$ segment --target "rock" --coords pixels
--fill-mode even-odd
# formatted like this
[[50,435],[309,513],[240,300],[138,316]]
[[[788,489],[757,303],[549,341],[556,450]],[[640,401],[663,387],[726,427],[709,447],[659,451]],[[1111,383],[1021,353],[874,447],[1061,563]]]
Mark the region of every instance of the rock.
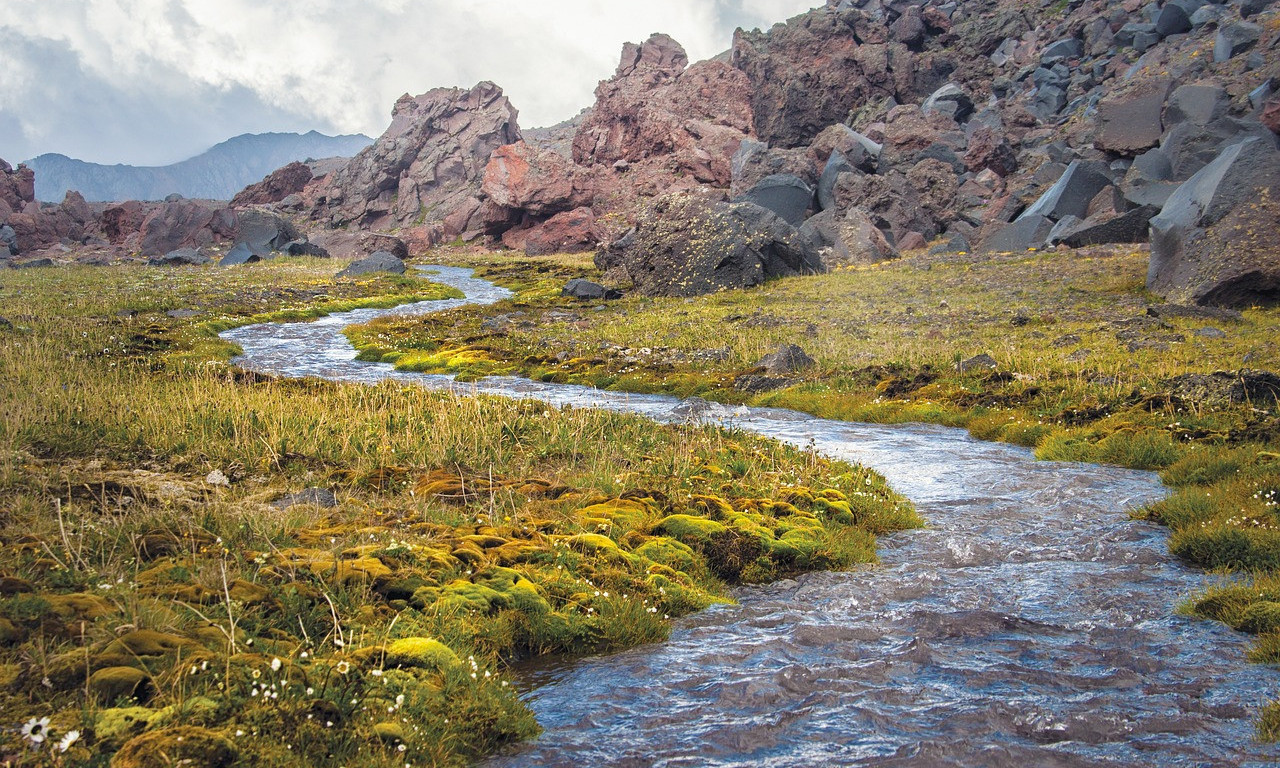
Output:
[[763,368],[766,373],[775,376],[793,374],[817,364],[800,346],[789,344],[780,347],[773,353],[764,356],[757,363],[757,368]]
[[42,257],[19,263],[12,263],[11,266],[16,269],[43,268],[52,267],[56,265],[54,261],[47,257]]
[[17,255],[19,251],[17,243],[17,236],[15,230],[8,225],[0,226],[0,249],[4,249],[10,255]]
[[320,258],[330,258],[331,255],[328,250],[316,244],[303,240],[294,240],[287,243],[280,248],[280,253],[290,256],[308,256]]
[[198,727],[184,725],[146,732],[127,741],[111,759],[109,768],[169,768],[180,765],[186,768],[228,768],[239,758],[239,752],[232,742],[214,731]]
[[856,169],[847,161],[843,153],[838,150],[833,150],[829,156],[818,182],[817,195],[818,203],[821,210],[833,209],[837,204],[835,188],[841,173],[854,173]]
[[12,211],[21,211],[30,203],[35,202],[35,175],[32,169],[20,163],[16,170],[0,159],[0,201],[6,204]]
[[1142,82],[1132,87],[1112,92],[1099,102],[1097,115],[1098,127],[1094,145],[1105,151],[1128,155],[1132,155],[1158,144],[1163,134],[1162,111],[1173,81],[1165,78],[1158,78]]
[[[698,182],[723,188],[731,185],[732,157],[751,130],[750,86],[744,74],[720,60],[704,61],[685,69],[687,58],[679,44],[666,35],[654,34],[643,44],[624,47],[622,60],[613,78],[600,82],[595,92],[597,101],[576,133],[571,149],[574,163],[612,168],[623,162],[631,177],[660,161],[664,169],[662,190],[671,185],[671,170],[681,171]],[[622,193],[634,195],[627,184],[621,184]]]
[[317,487],[310,487],[296,493],[289,494],[273,502],[270,506],[281,510],[296,506],[305,505],[328,509],[335,508],[339,505],[336,495],[329,489]]
[[186,248],[172,251],[162,256],[149,259],[147,263],[151,266],[203,265],[211,262],[210,258],[194,248]]
[[1189,13],[1177,4],[1172,2],[1166,2],[1155,19],[1155,32],[1161,37],[1166,37],[1191,31],[1192,25]]
[[1145,242],[1149,235],[1149,222],[1160,210],[1152,206],[1144,206],[1119,214],[1091,216],[1058,234],[1056,241],[1077,249],[1089,245],[1112,243],[1132,243]]
[[0,315],[0,330],[12,330],[14,326],[11,321],[4,317]]
[[1024,214],[1012,223],[999,228],[992,234],[983,239],[980,250],[985,253],[1002,252],[1018,252],[1040,247],[1044,244],[1054,225],[1053,220],[1041,215],[1028,216]]
[[752,394],[758,394],[787,387],[796,383],[795,379],[788,377],[763,376],[752,374],[743,374],[734,379],[734,389]]
[[868,214],[859,208],[850,208],[841,218],[835,210],[829,210],[810,218],[800,229],[800,233],[811,241],[819,250],[824,267],[829,270],[837,266],[875,263],[899,257],[899,253],[888,241],[882,231],[876,227]]
[[1163,115],[1163,124],[1168,127],[1184,122],[1190,122],[1202,126],[1207,126],[1226,116],[1230,108],[1230,97],[1226,90],[1214,84],[1190,84],[1179,86],[1170,94]]
[[219,262],[220,267],[238,266],[247,264],[260,262],[263,257],[255,252],[245,243],[239,243],[233,246],[231,250],[227,252]]
[[[193,247],[200,248],[211,244],[220,237],[226,237],[232,233],[233,226],[228,226],[228,218],[233,222],[235,217],[222,213],[223,209],[215,203],[187,200],[178,200],[160,205],[145,216],[138,228],[140,235],[139,252],[144,256],[158,256],[183,247]],[[123,210],[115,220],[117,227],[129,221],[127,210]]]
[[380,138],[318,184],[310,216],[334,226],[354,225],[370,229],[439,222],[463,202],[480,194],[481,180],[493,151],[521,139],[515,110],[497,85],[483,81],[470,89],[438,88],[418,96],[402,95],[393,108],[391,124]]
[[612,300],[621,298],[621,294],[616,291],[610,290],[599,284],[585,279],[576,278],[567,282],[561,291],[561,295],[582,300]]
[[846,125],[839,123],[827,127],[816,136],[809,147],[809,153],[816,166],[825,166],[834,152],[840,152],[852,168],[868,173],[875,173],[882,150],[882,145]]
[[956,364],[957,370],[961,373],[966,373],[971,371],[988,370],[993,370],[997,368],[998,364],[996,360],[988,354],[984,353],[961,361]]
[[935,91],[922,105],[921,110],[925,116],[937,112],[945,114],[958,123],[962,123],[974,112],[974,105],[972,99],[957,85],[948,83]]
[[[736,30],[732,50],[732,65],[746,74],[756,137],[774,147],[791,148],[806,145],[826,127],[847,121],[851,111],[894,98],[900,103],[919,104],[947,80],[955,65],[945,54],[914,50],[889,36],[902,37],[902,27],[889,34],[883,17],[877,18],[865,11],[818,8],[766,31]],[[918,10],[910,13],[917,23],[896,21],[913,26],[912,36],[927,29]]]
[[259,209],[247,209],[236,212],[235,243],[246,245],[253,253],[264,257],[273,252],[277,252],[285,245],[298,239],[300,235],[294,226],[287,220],[274,213]]
[[944,198],[955,194],[955,177],[946,166],[937,161],[927,161],[912,169],[911,175],[894,172],[882,175],[842,174],[838,177],[835,189],[836,205],[834,209],[837,213],[855,207],[864,209],[880,229],[891,232],[893,242],[912,230],[933,237],[939,231],[939,224],[928,211],[921,193],[926,193],[930,210],[941,211],[947,206]]
[[1056,221],[1069,214],[1084,219],[1088,214],[1088,206],[1096,195],[1111,184],[1107,166],[1101,162],[1076,160],[1071,163],[1061,177],[1018,218],[1047,217]]
[[814,200],[814,189],[801,178],[789,174],[777,174],[763,179],[744,195],[734,201],[753,203],[774,212],[793,226],[799,226],[803,221]]
[[786,222],[768,210],[749,203],[715,203],[685,192],[662,197],[648,209],[634,230],[596,254],[595,265],[604,272],[622,275],[633,283],[642,295],[693,296],[727,289],[757,286],[767,279],[822,270],[822,263],[814,247]]
[[407,267],[403,260],[387,251],[378,251],[365,258],[351,263],[347,267],[335,275],[336,278],[353,277],[381,272],[388,272],[399,275],[406,273]]
[[814,173],[815,165],[810,151],[803,149],[782,149],[770,148],[762,142],[745,139],[731,159],[732,179],[729,193],[735,197],[743,195],[769,177],[777,175],[789,175],[797,177],[812,187],[820,178]]
[[122,244],[129,236],[139,232],[147,215],[141,202],[135,201],[127,201],[119,205],[111,206],[105,209],[99,220],[103,232],[112,244]]
[[529,255],[543,255],[555,253],[577,253],[593,249],[599,241],[599,235],[594,214],[590,208],[584,207],[557,214],[546,221],[531,228],[524,233],[522,249]]
[[1276,0],[1240,0],[1239,4],[1239,8],[1241,16],[1246,18],[1260,13]]
[[300,162],[292,162],[272,172],[259,182],[248,186],[234,196],[230,203],[231,207],[236,208],[253,205],[263,205],[281,202],[291,195],[301,193],[313,177],[313,172],[307,164]]
[[382,233],[370,232],[350,232],[330,230],[313,235],[310,239],[312,244],[328,251],[333,258],[348,261],[360,259],[379,251],[386,251],[403,260],[409,258],[409,252],[406,243],[398,237]]
[[166,317],[177,319],[188,319],[200,316],[204,313],[202,311],[190,309],[174,309],[165,312]]
[[989,169],[1003,178],[1012,175],[1018,168],[1017,155],[1005,138],[990,127],[982,126],[975,130],[969,139],[968,149],[963,159],[965,167],[970,171],[977,173],[985,169]]
[[1269,128],[1272,132],[1280,134],[1280,97],[1271,97],[1265,104],[1260,117],[1262,124]]
[[1216,34],[1214,42],[1214,63],[1225,63],[1235,56],[1252,49],[1262,35],[1262,28],[1258,25],[1242,21],[1221,26]]
[[1251,138],[1230,147],[1181,186],[1151,222],[1152,250],[1146,288],[1175,302],[1230,306],[1272,302],[1280,297],[1280,231],[1274,224],[1280,217],[1280,201],[1270,199],[1273,191],[1280,188],[1280,153],[1274,140]]
[[1076,59],[1084,56],[1084,42],[1077,38],[1066,38],[1048,44],[1041,53],[1040,59],[1041,63],[1060,59]]
[[1170,159],[1173,181],[1184,181],[1217,158],[1225,148],[1253,135],[1274,142],[1274,135],[1259,123],[1223,118],[1206,125],[1201,125],[1188,121],[1173,126],[1166,134],[1161,143],[1161,151]]
[[1209,374],[1184,374],[1164,382],[1172,396],[1188,404],[1195,406],[1221,407],[1249,403],[1266,407],[1273,405],[1280,397],[1280,377],[1269,371],[1245,370],[1234,372],[1219,371]]
[[590,205],[594,194],[594,183],[589,173],[557,153],[547,150],[540,150],[522,141],[500,147],[492,153],[485,170],[481,190],[497,205],[520,210],[534,217],[548,217],[558,213]]

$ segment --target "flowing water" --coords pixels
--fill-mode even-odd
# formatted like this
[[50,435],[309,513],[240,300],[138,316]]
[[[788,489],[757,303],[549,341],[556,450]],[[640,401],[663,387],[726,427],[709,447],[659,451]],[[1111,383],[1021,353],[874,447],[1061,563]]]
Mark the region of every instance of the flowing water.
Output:
[[713,608],[678,622],[669,641],[602,657],[547,663],[526,672],[526,699],[546,731],[541,737],[489,762],[493,766],[1135,766],[1280,765],[1280,749],[1252,741],[1257,707],[1280,692],[1280,672],[1245,663],[1247,638],[1220,625],[1173,614],[1178,602],[1211,582],[1169,557],[1164,529],[1128,519],[1125,511],[1163,496],[1156,475],[1106,466],[1036,462],[1028,449],[973,440],[963,431],[924,425],[884,426],[828,421],[784,410],[736,408],[497,377],[462,385],[442,376],[396,372],[388,365],[357,362],[340,328],[387,314],[414,314],[503,299],[510,294],[460,268],[431,268],[434,280],[460,287],[468,298],[336,315],[312,323],[248,326],[222,334],[246,351],[237,364],[261,372],[359,382],[391,379],[464,392],[535,398],[555,404],[629,411],[667,422],[696,418],[726,424],[873,467],[915,503],[930,527],[880,538],[881,565],[845,573],[822,573],[737,592],[738,604]]

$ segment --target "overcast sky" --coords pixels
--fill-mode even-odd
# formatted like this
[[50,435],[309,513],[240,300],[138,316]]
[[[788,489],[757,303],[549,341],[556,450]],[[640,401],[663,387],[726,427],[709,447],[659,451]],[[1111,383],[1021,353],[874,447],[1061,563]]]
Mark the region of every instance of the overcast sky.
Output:
[[729,49],[735,26],[765,28],[818,4],[823,0],[281,0],[0,0],[0,157],[14,163],[51,151],[94,162],[157,165],[182,160],[234,135],[269,131],[380,134],[389,122],[391,105],[403,93],[417,94],[438,86],[469,86],[486,79],[500,84],[519,110],[521,127],[545,126],[570,117],[592,102],[596,82],[613,74],[623,43],[665,31],[683,44],[694,62]]

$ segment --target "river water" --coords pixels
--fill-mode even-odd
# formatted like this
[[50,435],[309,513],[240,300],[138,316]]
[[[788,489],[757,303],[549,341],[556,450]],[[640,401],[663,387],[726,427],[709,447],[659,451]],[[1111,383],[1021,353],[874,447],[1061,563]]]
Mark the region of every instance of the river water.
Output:
[[510,293],[457,268],[431,267],[432,279],[461,288],[468,298],[335,315],[310,323],[247,326],[222,334],[245,350],[235,363],[260,372],[365,383],[389,379],[462,392],[533,398],[555,404],[629,411],[670,423],[698,416],[870,466],[915,503],[929,527],[880,537],[881,565],[845,573],[820,573],[736,593],[738,604],[708,610],[678,622],[668,641],[606,656],[548,663],[526,672],[526,698],[545,730],[541,737],[487,763],[491,766],[1255,766],[1280,764],[1280,748],[1253,741],[1253,721],[1261,704],[1280,694],[1280,672],[1245,662],[1248,638],[1221,625],[1175,615],[1176,604],[1212,581],[1170,557],[1164,528],[1128,519],[1126,512],[1165,494],[1155,474],[1093,465],[1037,462],[1027,449],[974,440],[963,431],[924,425],[882,426],[830,421],[784,410],[735,408],[499,377],[461,385],[444,376],[396,372],[390,365],[358,362],[340,328],[387,314],[417,314],[500,300]]

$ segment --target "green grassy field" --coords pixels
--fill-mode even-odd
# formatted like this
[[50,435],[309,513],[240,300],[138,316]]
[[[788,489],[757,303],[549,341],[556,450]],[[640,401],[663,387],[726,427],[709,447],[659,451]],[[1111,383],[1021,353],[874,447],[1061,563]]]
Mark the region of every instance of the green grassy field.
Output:
[[[1170,527],[1170,550],[1193,565],[1247,577],[1189,602],[1186,610],[1259,636],[1251,659],[1280,664],[1280,511],[1280,415],[1274,393],[1240,387],[1244,370],[1280,371],[1280,309],[1259,307],[1224,317],[1158,316],[1162,301],[1144,291],[1147,254],[1126,249],[1099,249],[977,256],[921,256],[818,276],[782,279],[753,290],[724,292],[693,299],[630,297],[614,302],[584,303],[558,296],[568,277],[597,277],[587,256],[531,260],[458,259],[519,290],[515,300],[435,318],[379,321],[347,331],[365,359],[391,362],[402,368],[474,377],[498,372],[634,392],[653,392],[796,409],[829,418],[873,422],[928,422],[967,428],[977,437],[1034,447],[1042,459],[1105,463],[1159,471],[1173,495],[1137,514]],[[763,376],[759,359],[784,344],[798,344],[815,360],[813,367],[771,381],[768,391],[744,391],[741,385]],[[1263,738],[1280,737],[1280,707],[1270,706],[1259,727]],[[992,363],[962,371],[959,363],[986,354]]]
[[697,426],[660,426],[626,415],[554,409],[537,403],[456,396],[389,384],[369,387],[263,378],[226,365],[234,349],[215,334],[234,325],[450,295],[450,290],[413,277],[333,282],[331,262],[281,258],[241,269],[72,268],[0,272],[0,407],[0,713],[0,760],[25,765],[153,766],[194,757],[199,765],[458,765],[537,732],[537,724],[516,695],[509,665],[537,654],[600,652],[664,638],[672,619],[728,598],[731,585],[875,562],[875,535],[921,524],[910,505],[873,473],[748,435]]

